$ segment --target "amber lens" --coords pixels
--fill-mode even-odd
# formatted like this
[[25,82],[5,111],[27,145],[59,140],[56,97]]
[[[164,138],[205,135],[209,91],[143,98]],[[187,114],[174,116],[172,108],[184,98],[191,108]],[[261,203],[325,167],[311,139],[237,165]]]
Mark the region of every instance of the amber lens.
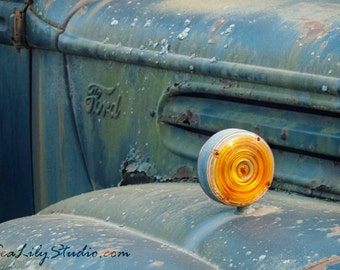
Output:
[[213,193],[222,203],[237,206],[243,206],[248,205],[261,198],[271,185],[274,172],[274,159],[271,150],[265,141],[254,133],[241,130],[235,133],[235,132],[224,138],[215,146],[208,160],[207,169],[207,176],[210,189]]

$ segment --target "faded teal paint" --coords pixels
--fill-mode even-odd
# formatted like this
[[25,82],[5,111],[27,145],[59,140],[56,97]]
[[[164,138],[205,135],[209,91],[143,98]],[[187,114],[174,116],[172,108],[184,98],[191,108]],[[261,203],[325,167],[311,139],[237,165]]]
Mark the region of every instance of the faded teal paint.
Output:
[[[0,178],[0,222],[34,213],[33,186],[32,173],[30,119],[31,110],[30,105],[30,59],[29,52],[25,50],[18,54],[15,48],[6,45],[0,44],[0,142]],[[13,75],[20,77],[20,79],[14,79]]]
[[[87,174],[87,170],[83,161],[71,109],[69,98],[69,92],[64,67],[64,60],[61,54],[54,51],[34,50],[32,56],[32,126],[32,148],[33,170],[34,188],[36,209],[38,210],[61,199],[73,196],[80,193],[92,190],[91,184]],[[48,67],[50,72],[46,72]]]
[[63,34],[60,38],[60,49],[66,52],[106,60],[110,60],[162,69],[207,76],[244,81],[249,82],[296,89],[308,89],[309,91],[318,93],[323,90],[323,86],[328,88],[325,91],[331,95],[339,96],[339,89],[340,85],[339,78],[291,71],[280,69],[275,69],[252,65],[221,61],[213,61],[207,58],[193,57],[180,54],[160,54],[156,51],[144,50],[118,45],[104,44],[100,42],[80,38],[67,34]]
[[[316,177],[304,169],[295,168],[286,157],[290,156],[295,160],[302,156],[305,167],[323,164],[316,183],[322,184],[325,179],[332,179],[329,186],[338,193],[336,175],[340,174],[339,167],[331,165],[339,160],[339,119],[340,71],[338,18],[335,11],[340,5],[332,1],[323,4],[318,14],[318,2],[268,1],[249,6],[243,2],[236,5],[231,2],[227,12],[223,11],[222,1],[213,1],[207,6],[203,0],[187,9],[190,1],[182,1],[178,4],[171,0],[141,2],[91,1],[38,1],[31,3],[26,12],[27,30],[27,42],[33,52],[33,125],[35,134],[33,151],[36,190],[42,198],[39,207],[84,190],[102,188],[117,185],[121,182],[120,173],[126,171],[133,173],[150,165],[152,173],[148,172],[149,181],[195,177],[195,160],[199,150],[209,135],[227,127],[239,127],[259,133],[273,146],[278,163],[277,178],[293,185],[301,185],[297,178],[307,186]],[[92,84],[115,89],[112,93],[89,97],[89,88]],[[0,41],[7,44],[10,40],[7,30],[0,34]],[[137,153],[143,164],[132,163],[131,153]],[[85,104],[88,98],[95,100],[95,108]],[[294,176],[286,167],[294,167]]]
[[[81,195],[61,202],[43,210],[40,217],[49,217],[53,220],[55,214],[73,214],[69,217],[89,217],[130,228],[175,245],[199,256],[217,265],[219,269],[228,269],[231,264],[244,269],[260,268],[271,269],[306,269],[307,266],[324,258],[331,257],[340,246],[338,232],[339,228],[338,224],[340,211],[337,203],[317,200],[283,192],[268,191],[259,202],[254,203],[252,210],[236,215],[235,208],[216,203],[206,196],[198,184],[175,183],[167,184],[165,183],[122,187],[102,190]],[[28,219],[27,224],[35,222]],[[115,207],[107,207],[109,203]],[[287,247],[285,254],[281,252]]]
[[[228,18],[222,19],[196,10],[186,16],[187,21],[179,23],[177,15],[167,12],[150,21],[158,13],[147,3],[141,3],[138,7],[133,4],[120,4],[108,1],[100,4],[85,5],[70,19],[63,32],[58,38],[58,49],[68,55],[69,80],[78,83],[71,86],[71,92],[75,96],[73,105],[83,149],[90,173],[99,187],[117,184],[118,178],[112,183],[112,176],[118,171],[124,170],[125,161],[131,150],[142,153],[144,160],[150,160],[155,172],[151,177],[164,180],[174,178],[183,167],[192,172],[190,177],[194,177],[195,161],[199,150],[209,134],[228,127],[244,128],[259,133],[275,148],[276,155],[283,155],[288,150],[293,156],[305,154],[311,155],[306,164],[316,164],[320,157],[325,156],[330,159],[338,159],[338,150],[333,146],[339,143],[339,138],[323,132],[325,128],[331,126],[337,129],[338,123],[340,86],[337,47],[324,45],[329,39],[329,45],[339,36],[332,32],[337,22],[334,16],[326,19],[332,22],[332,27],[321,18],[317,28],[322,37],[312,36],[309,28],[312,18],[289,17],[282,11],[289,7],[283,5],[272,13],[254,13],[250,10],[228,14]],[[108,86],[118,82],[122,92],[122,113],[117,120],[110,122],[85,113],[81,108],[84,88],[95,79],[98,83]],[[323,172],[331,179],[331,186],[335,186],[338,169],[332,167],[330,161]],[[289,182],[294,182],[285,164],[278,164],[278,176]],[[296,170],[299,177],[305,181],[315,176],[304,177],[305,171]],[[190,31],[179,36],[186,26]],[[154,118],[150,116],[150,110],[155,112]],[[158,151],[164,147],[168,151]],[[91,27],[86,26],[91,20]],[[309,38],[304,38],[306,32]]]

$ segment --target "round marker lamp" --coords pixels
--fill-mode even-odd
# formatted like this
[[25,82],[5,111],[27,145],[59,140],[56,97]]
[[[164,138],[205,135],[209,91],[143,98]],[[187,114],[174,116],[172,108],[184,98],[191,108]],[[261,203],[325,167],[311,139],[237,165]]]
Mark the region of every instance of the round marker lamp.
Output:
[[248,206],[259,199],[264,195],[271,185],[274,173],[274,158],[271,150],[267,143],[259,136],[254,133],[245,130],[237,129],[227,129],[214,134],[203,146],[199,154],[197,165],[197,169],[199,181],[205,193],[211,198],[221,203],[238,207]]

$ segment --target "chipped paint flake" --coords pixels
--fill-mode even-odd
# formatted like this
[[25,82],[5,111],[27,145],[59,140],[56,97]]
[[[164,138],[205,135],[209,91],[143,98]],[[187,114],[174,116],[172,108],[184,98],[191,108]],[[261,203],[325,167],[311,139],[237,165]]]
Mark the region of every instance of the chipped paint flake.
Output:
[[188,35],[190,31],[190,29],[191,28],[187,27],[178,35],[178,39],[181,40],[185,40],[183,39],[187,38]]
[[119,21],[114,18],[113,17],[110,24],[113,26],[119,25],[117,24],[120,22],[117,22]]
[[144,25],[144,28],[149,28],[151,25],[151,21],[149,18]]
[[331,228],[331,231],[333,232],[328,233],[327,236],[328,238],[333,237],[340,236],[340,226],[338,225],[334,226],[336,227]]

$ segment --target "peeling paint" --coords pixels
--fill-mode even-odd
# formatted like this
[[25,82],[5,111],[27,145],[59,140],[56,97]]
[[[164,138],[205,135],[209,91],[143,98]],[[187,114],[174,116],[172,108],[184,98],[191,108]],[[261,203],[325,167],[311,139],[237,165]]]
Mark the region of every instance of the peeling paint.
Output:
[[331,231],[329,234],[328,232],[327,237],[335,237],[340,236],[340,226],[338,225],[333,228],[331,228],[332,233]]
[[179,35],[178,33],[178,38],[179,40],[183,40],[186,39],[191,29],[188,27],[186,27]]
[[327,267],[336,266],[340,266],[340,256],[335,256],[335,255],[329,258],[325,258],[315,263],[310,266],[306,267],[305,270],[325,270],[330,269]]
[[[319,21],[306,19],[300,19],[301,23],[302,23],[301,27],[302,33],[299,37],[298,41],[302,43],[307,43],[313,41],[317,39],[321,39],[326,36],[326,35],[331,29],[331,23],[327,23]],[[324,43],[328,41],[326,41],[321,45],[326,48],[327,43]]]

